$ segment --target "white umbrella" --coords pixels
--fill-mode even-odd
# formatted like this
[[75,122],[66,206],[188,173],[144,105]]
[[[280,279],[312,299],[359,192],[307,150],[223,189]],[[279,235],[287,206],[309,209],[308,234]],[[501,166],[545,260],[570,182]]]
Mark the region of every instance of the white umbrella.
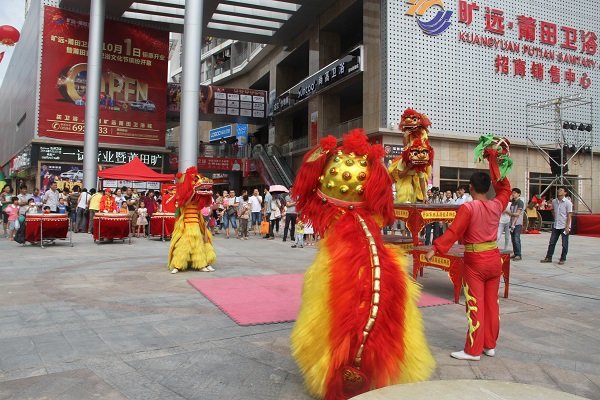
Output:
[[271,185],[269,189],[269,192],[272,194],[285,193],[289,193],[289,191],[285,186],[281,185]]

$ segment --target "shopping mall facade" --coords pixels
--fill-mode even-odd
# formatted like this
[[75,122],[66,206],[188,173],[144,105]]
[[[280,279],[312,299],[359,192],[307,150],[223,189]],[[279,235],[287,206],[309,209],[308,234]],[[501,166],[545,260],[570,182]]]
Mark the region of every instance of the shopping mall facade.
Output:
[[[597,53],[600,4],[591,0],[575,3],[553,0],[542,3],[531,1],[411,1],[339,0],[322,2],[325,6],[283,42],[262,44],[253,36],[253,43],[208,36],[203,38],[201,62],[201,84],[264,91],[268,93],[267,119],[249,124],[248,132],[273,163],[254,152],[261,169],[280,164],[291,171],[297,170],[305,152],[328,133],[338,137],[352,128],[363,127],[373,142],[384,144],[389,159],[399,154],[403,140],[397,126],[402,111],[408,107],[427,114],[431,120],[430,140],[435,152],[431,185],[447,189],[466,182],[472,171],[486,167],[473,161],[473,150],[480,135],[490,133],[509,138],[512,144],[511,153],[515,166],[511,175],[513,186],[520,187],[527,198],[547,190],[551,182],[560,183],[563,178],[575,189],[577,210],[600,212],[600,190],[593,172],[600,167],[599,157],[593,157],[600,144],[595,128],[600,121],[593,107],[600,91],[600,58]],[[1,136],[7,145],[0,149],[0,162],[5,165],[27,146],[42,142],[74,145],[83,142],[51,138],[39,123],[44,101],[39,100],[39,63],[29,56],[15,54],[19,66],[11,69],[15,75],[3,84],[0,114],[27,101],[27,113],[12,112],[9,127],[3,123]],[[160,125],[157,142],[104,143],[106,149],[136,151],[168,157],[164,134],[168,125]],[[227,124],[221,121],[200,122],[199,140],[210,144],[209,131]],[[567,169],[551,172],[551,160],[547,153],[552,150],[555,161],[563,157]],[[39,39],[32,35],[23,37],[20,47],[41,46]],[[168,49],[141,51],[160,56],[148,71],[160,68],[161,54],[168,54]],[[42,24],[41,11],[34,23],[29,16],[25,24]],[[260,17],[254,17],[275,23],[278,16]],[[182,54],[176,50],[169,55],[172,61]],[[180,71],[171,68],[172,76]],[[24,113],[30,116],[19,122]],[[553,198],[553,188],[547,194]]]

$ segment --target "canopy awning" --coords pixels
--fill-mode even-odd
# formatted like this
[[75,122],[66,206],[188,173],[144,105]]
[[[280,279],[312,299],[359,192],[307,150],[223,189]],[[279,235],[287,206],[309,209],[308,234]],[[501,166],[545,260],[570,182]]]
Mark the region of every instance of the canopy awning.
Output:
[[175,178],[173,174],[162,174],[153,170],[147,166],[136,156],[129,163],[106,169],[98,172],[98,178],[103,179],[125,180],[132,181],[159,182],[173,182]]

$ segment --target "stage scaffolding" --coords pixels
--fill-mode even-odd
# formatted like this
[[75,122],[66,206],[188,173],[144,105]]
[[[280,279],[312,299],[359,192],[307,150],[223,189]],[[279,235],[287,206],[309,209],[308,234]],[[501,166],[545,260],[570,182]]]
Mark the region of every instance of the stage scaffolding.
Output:
[[[577,94],[569,96],[560,97],[527,105],[527,144],[526,149],[527,191],[531,185],[529,152],[531,147],[541,153],[553,172],[553,176],[538,178],[545,187],[539,195],[544,195],[557,186],[564,186],[568,188],[576,210],[585,211],[576,206],[580,203],[588,212],[592,212],[591,201],[594,182],[593,164],[594,148],[599,142],[594,138],[593,115],[593,103],[592,98]],[[577,164],[583,165],[589,160],[589,176],[582,176],[587,172],[587,168],[579,168],[577,176],[566,175],[569,166]],[[588,194],[583,196],[583,184],[589,180],[589,189],[584,191]],[[529,198],[537,193],[529,193]]]

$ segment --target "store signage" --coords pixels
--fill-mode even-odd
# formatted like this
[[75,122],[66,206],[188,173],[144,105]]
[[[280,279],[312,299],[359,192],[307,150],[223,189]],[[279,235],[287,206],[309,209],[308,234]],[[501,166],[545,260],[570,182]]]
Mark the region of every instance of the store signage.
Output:
[[[106,19],[103,46],[101,84],[99,98],[100,105],[98,134],[100,143],[164,146],[166,125],[166,82],[168,58],[168,32]],[[89,17],[45,5],[42,43],[38,135],[65,140],[83,141],[85,126],[85,105],[88,100],[87,96]]]
[[[211,115],[239,117],[256,118],[261,119],[266,117],[267,103],[267,91],[239,88],[222,87],[210,85],[200,85],[199,102],[199,106],[201,115]],[[180,113],[181,103],[181,85],[177,83],[169,83],[167,95],[167,108],[170,113]]]
[[278,97],[273,106],[273,113],[276,114],[297,103],[305,100],[325,89],[351,76],[355,75],[363,70],[362,60],[363,58],[363,47],[359,46],[341,58],[331,63],[314,74],[305,79]]
[[213,141],[231,137],[232,135],[232,125],[229,125],[209,130],[209,141]]
[[248,144],[248,124],[237,124],[236,127],[236,137],[240,145],[244,145]]
[[[122,151],[111,149],[100,149],[98,152],[98,163],[105,165],[115,164],[116,165],[129,163],[136,155],[144,164],[150,167],[160,169],[162,168],[163,154],[129,151]],[[81,163],[83,160],[83,149],[76,147],[45,145],[39,145],[38,161],[57,161],[69,163]]]
[[[600,65],[600,61],[595,59],[597,51],[597,33],[580,27],[561,25],[550,21],[527,15],[510,16],[503,10],[464,0],[459,0],[458,20],[465,28],[458,30],[458,41],[465,44],[487,48],[496,52],[493,62],[494,71],[497,75],[567,86],[578,86],[583,89],[587,89],[592,85],[591,71],[597,70]],[[472,24],[476,18],[482,18],[481,23],[485,22],[483,32],[475,32]]]
[[[236,158],[212,157],[198,157],[197,166],[198,170],[203,171],[209,170],[216,171],[242,171],[242,159]],[[177,170],[179,166],[178,163],[178,154],[169,154],[169,168],[172,170]]]

